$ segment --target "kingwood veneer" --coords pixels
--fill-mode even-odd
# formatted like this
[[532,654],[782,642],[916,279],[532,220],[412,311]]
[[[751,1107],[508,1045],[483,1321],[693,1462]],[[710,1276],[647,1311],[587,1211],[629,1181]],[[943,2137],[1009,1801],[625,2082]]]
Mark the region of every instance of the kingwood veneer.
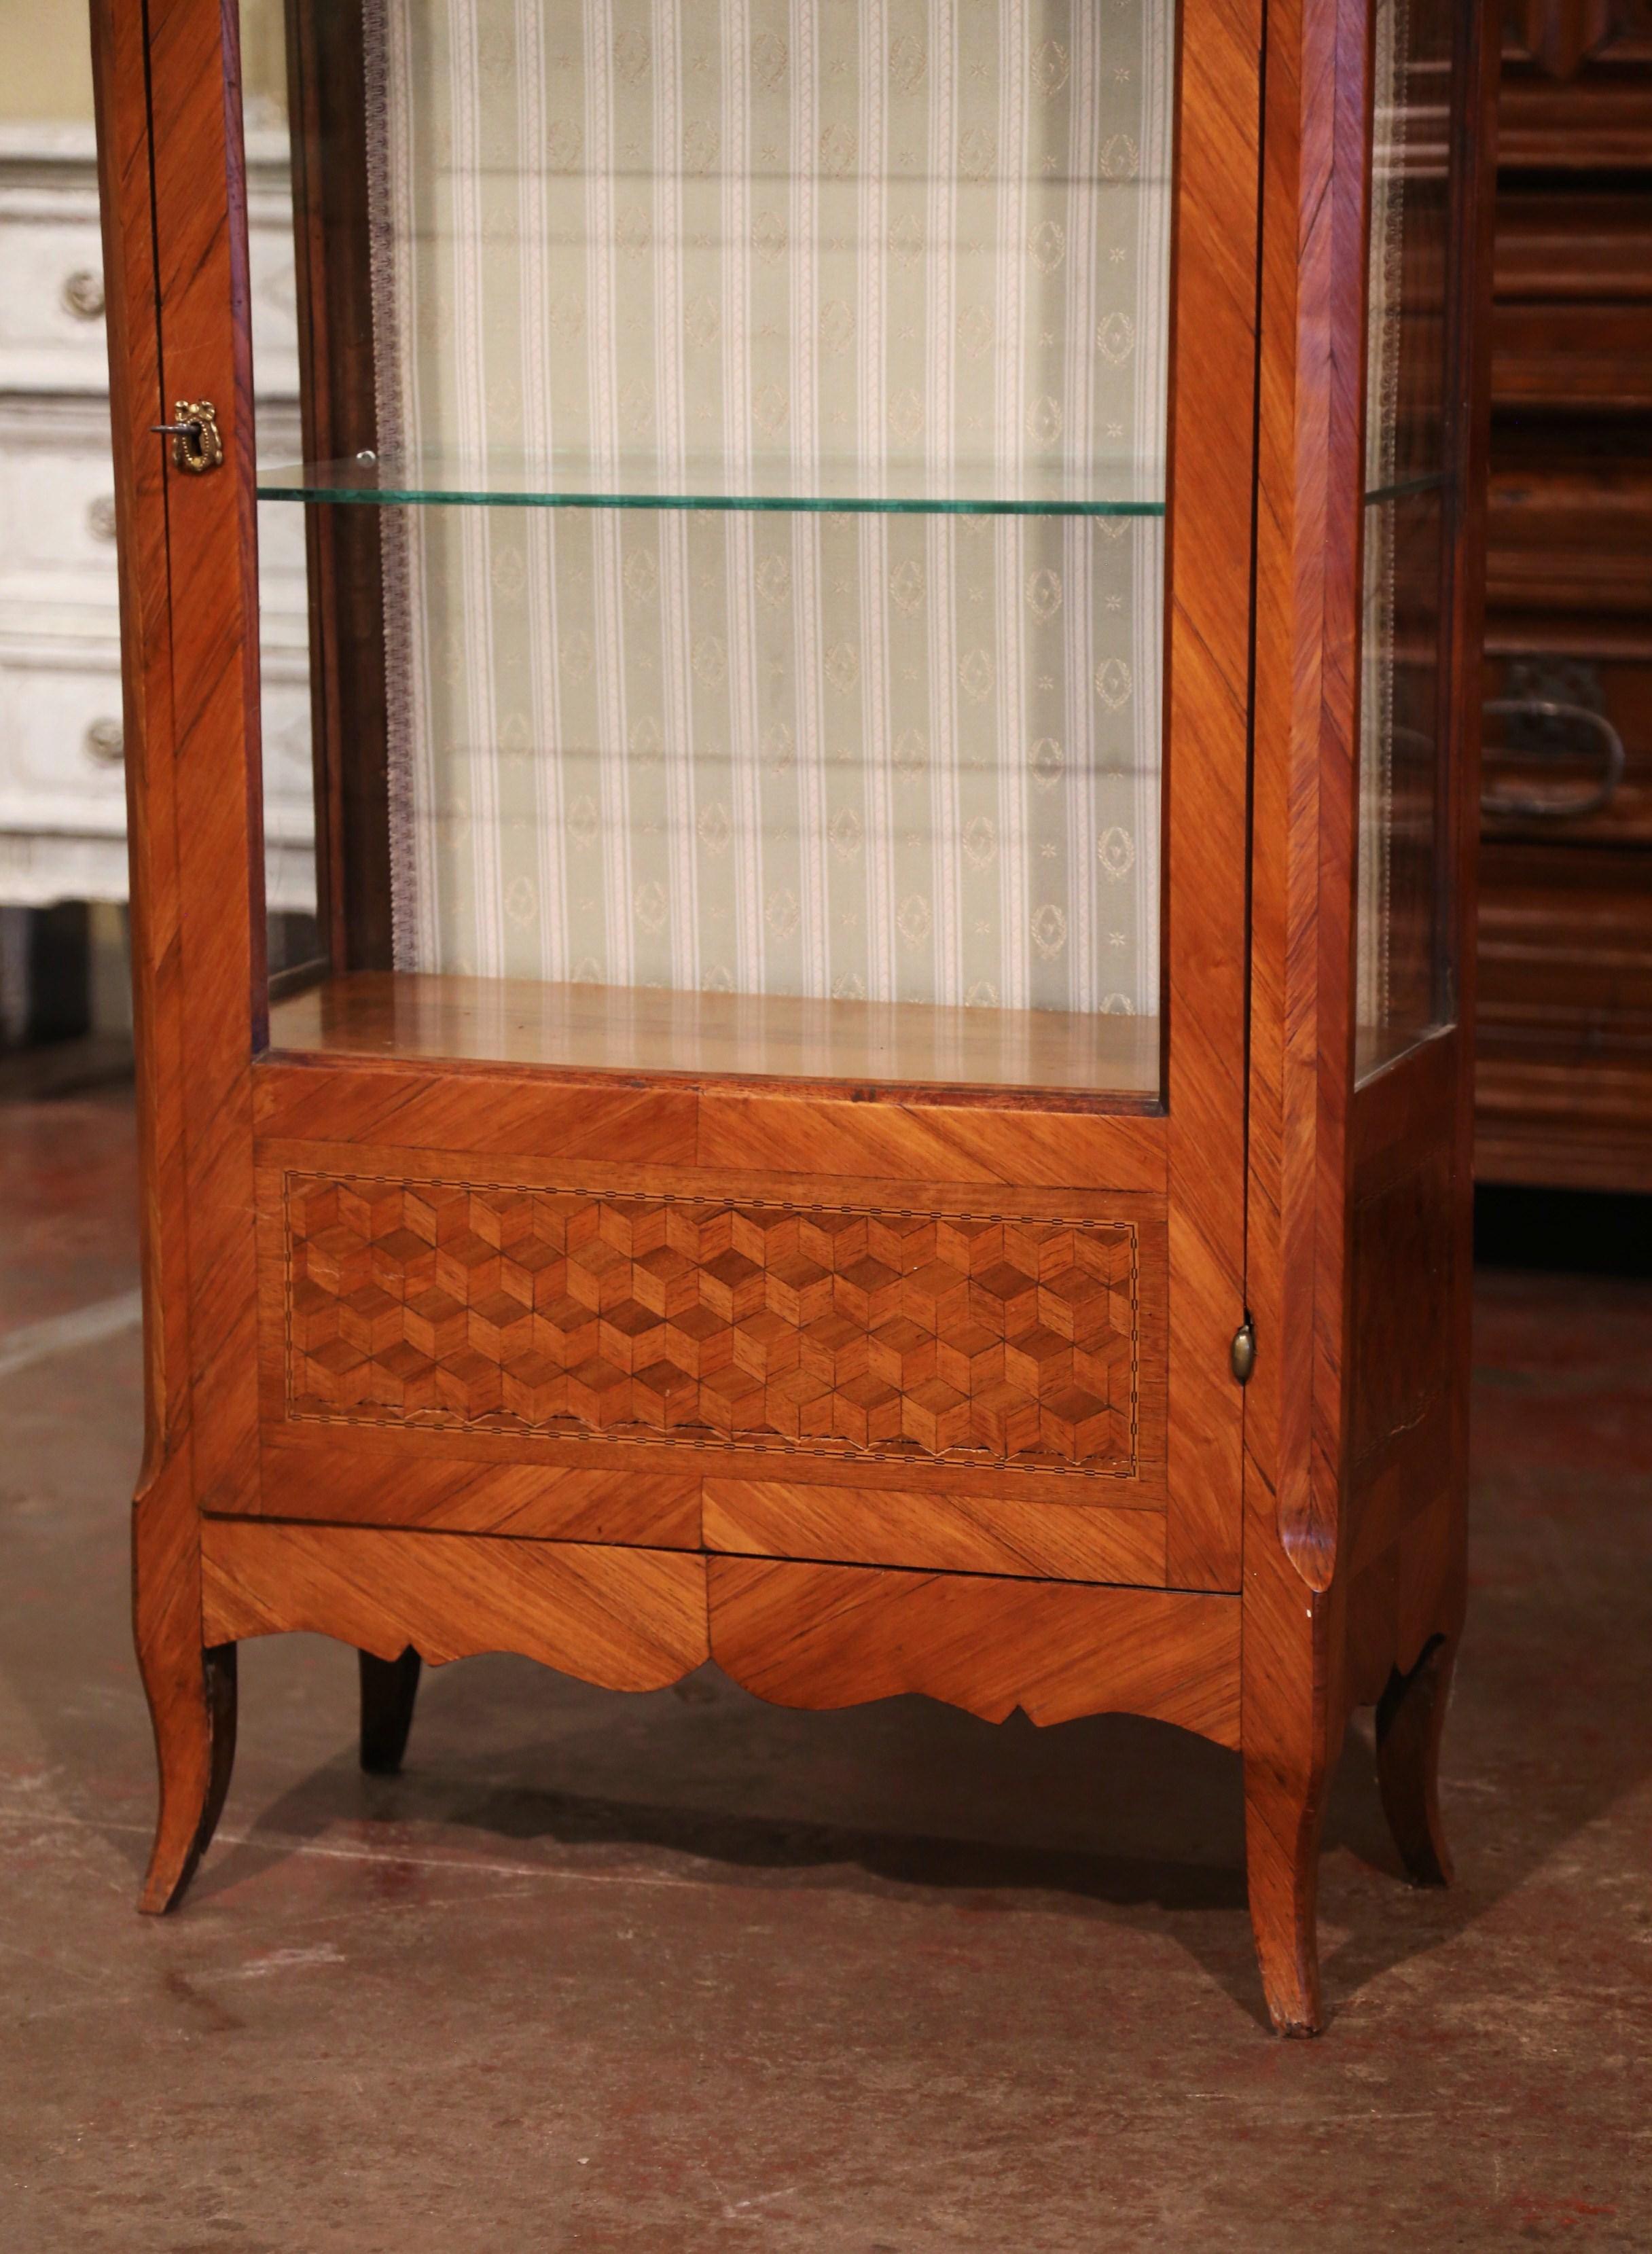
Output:
[[[1382,1796],[1412,1877],[1446,1875],[1435,1795],[1439,1725],[1462,1618],[1470,1063],[1488,135],[1496,45],[1467,4],[1440,14],[1452,122],[1406,160],[1437,185],[1445,228],[1423,277],[1439,367],[1438,758],[1405,819],[1434,839],[1424,899],[1399,851],[1383,944],[1398,965],[1416,920],[1441,969],[1426,1023],[1356,1026],[1362,571],[1367,534],[1367,241],[1382,29],[1359,0],[1183,0],[1177,47],[1159,996],[1134,1017],[644,991],[417,976],[397,950],[387,811],[385,554],[374,507],[309,507],[324,979],[271,998],[262,969],[251,376],[234,12],[207,0],[94,0],[122,553],[144,1214],[149,1434],[135,1517],[136,1631],[161,1756],[162,1807],[144,1905],[171,1908],[211,1837],[232,1759],[238,1642],[272,1631],[321,1630],[360,1650],[364,1761],[400,1760],[424,1660],[508,1647],[617,1690],[666,1684],[710,1658],[763,1697],[813,1708],[920,1690],[990,1718],[1131,1710],[1192,1728],[1243,1756],[1250,1899],[1269,2011],[1283,2032],[1320,2025],[1312,1906],[1324,1796],[1352,1708],[1376,1702]],[[377,444],[363,41],[351,10],[292,0],[289,25],[307,453],[319,462]],[[155,431],[180,402],[214,402],[224,466],[197,475]],[[1040,100],[1060,94],[1073,59],[1061,48],[1029,64]],[[897,41],[891,83],[917,86],[926,58]]]

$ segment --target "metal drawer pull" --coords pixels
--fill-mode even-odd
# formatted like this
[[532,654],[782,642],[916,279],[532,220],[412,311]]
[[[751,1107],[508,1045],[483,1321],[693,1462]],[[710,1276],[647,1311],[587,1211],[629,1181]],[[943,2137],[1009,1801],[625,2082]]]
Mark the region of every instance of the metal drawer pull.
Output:
[[86,731],[82,744],[87,756],[99,766],[114,766],[123,761],[123,731],[121,723],[109,718],[93,720]]
[[102,274],[91,270],[78,270],[70,273],[62,285],[61,298],[65,308],[77,318],[88,322],[100,318],[105,312],[105,292]]
[[[1604,715],[1580,705],[1535,697],[1489,700],[1483,706],[1484,714],[1573,724],[1596,736],[1603,760],[1603,773],[1597,785],[1567,794],[1537,795],[1510,790],[1488,790],[1481,794],[1481,813],[1504,818],[1543,820],[1574,820],[1600,812],[1611,802],[1625,774],[1626,753],[1621,735]],[[1529,755],[1542,756],[1536,749]]]
[[204,400],[195,402],[179,401],[175,403],[173,421],[151,427],[153,432],[172,436],[173,464],[180,470],[199,475],[220,466],[223,460],[223,446],[213,402]]

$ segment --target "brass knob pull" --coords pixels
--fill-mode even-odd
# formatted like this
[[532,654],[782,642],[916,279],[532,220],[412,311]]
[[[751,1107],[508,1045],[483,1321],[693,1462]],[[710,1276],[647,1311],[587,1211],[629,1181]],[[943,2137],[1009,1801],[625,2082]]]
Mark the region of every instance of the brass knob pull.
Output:
[[150,427],[155,433],[172,436],[173,462],[179,470],[200,475],[222,466],[223,446],[213,402],[204,400],[196,402],[180,401],[175,403],[173,421]]
[[65,308],[77,318],[89,322],[100,318],[105,312],[105,291],[102,275],[91,270],[76,270],[66,277],[62,286],[61,298]]

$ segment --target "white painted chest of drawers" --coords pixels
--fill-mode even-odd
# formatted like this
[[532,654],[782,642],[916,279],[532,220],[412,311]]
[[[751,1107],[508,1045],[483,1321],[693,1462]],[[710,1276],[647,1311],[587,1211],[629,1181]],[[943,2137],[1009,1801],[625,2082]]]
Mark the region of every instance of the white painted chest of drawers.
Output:
[[[89,126],[0,126],[0,904],[41,906],[63,899],[124,900],[127,890],[118,607],[101,238],[94,136]],[[312,910],[314,894],[303,512],[266,506],[260,512],[267,887],[271,909]],[[297,459],[299,450],[292,232],[285,134],[248,133],[248,196],[260,453],[267,459]]]

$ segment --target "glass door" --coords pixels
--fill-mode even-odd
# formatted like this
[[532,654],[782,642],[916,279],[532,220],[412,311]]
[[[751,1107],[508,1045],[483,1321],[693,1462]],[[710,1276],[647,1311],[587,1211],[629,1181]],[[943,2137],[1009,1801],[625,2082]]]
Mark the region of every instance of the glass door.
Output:
[[1446,420],[1453,9],[1444,0],[1376,0],[1374,32],[1374,109],[1368,272],[1368,332],[1356,939],[1355,1075],[1363,1080],[1453,1016],[1446,846],[1447,807],[1441,650],[1446,528],[1456,514]]
[[[624,1461],[672,1480],[760,1476],[836,1488],[864,1560],[1236,1588],[1242,1426],[1229,1348],[1242,1316],[1248,713],[1254,473],[1260,21],[1219,2],[928,0],[243,0],[242,59],[279,24],[292,163],[302,447],[225,415],[226,478],[179,478],[169,530],[173,598],[236,605],[237,693],[253,670],[248,526],[304,528],[317,813],[317,956],[261,976],[252,901],[250,1043],[221,886],[258,784],[256,709],[227,722],[215,642],[196,649],[195,782],[212,814],[189,831],[189,952],[213,1012],[210,1124],[235,1184],[200,1272],[256,1271],[260,1362],[222,1415],[223,1460],[272,1510],[354,1493],[333,1426],[369,1427],[435,1490],[472,1446],[574,1479]],[[160,137],[168,363],[221,400],[242,398],[248,354],[232,110],[228,228]],[[221,36],[213,0],[187,0],[192,68]],[[787,1502],[785,1529],[718,1538],[807,1544],[808,1513]],[[222,119],[221,87],[198,89],[203,136]],[[1197,340],[1172,382],[1171,335]]]
[[1157,1104],[1161,1088],[1166,455],[1175,22],[1168,0],[853,6],[838,0],[703,8],[651,0],[290,0],[287,24],[306,390],[304,463],[261,444],[260,521],[307,512],[326,975],[276,987],[271,1046],[729,1075],[1043,1090],[1128,1110]]

